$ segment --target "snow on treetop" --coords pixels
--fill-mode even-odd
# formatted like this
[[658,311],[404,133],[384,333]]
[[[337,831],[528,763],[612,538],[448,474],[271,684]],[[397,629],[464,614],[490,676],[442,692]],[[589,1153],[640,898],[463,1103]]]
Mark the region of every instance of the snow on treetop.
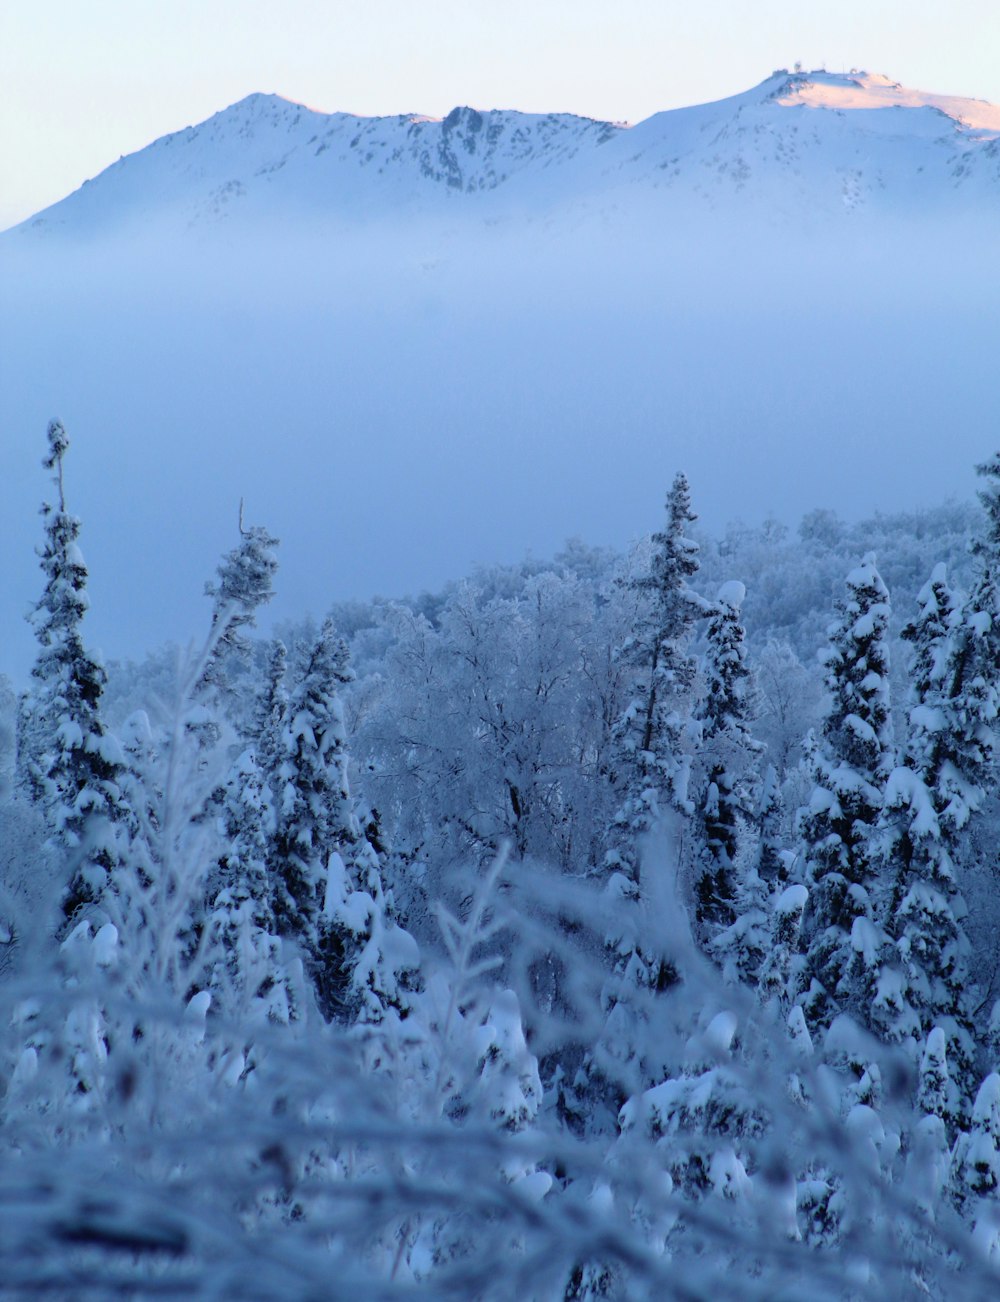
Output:
[[994,1072],[986,1076],[977,1094],[974,1107],[974,1120],[979,1124],[988,1124],[992,1130],[1000,1129],[1000,1075]]
[[789,914],[804,909],[808,899],[808,892],[805,886],[800,884],[795,884],[786,888],[774,902],[774,911],[781,914]]
[[746,597],[746,587],[741,581],[728,581],[721,585],[717,594],[717,602],[721,605],[727,606],[734,611],[739,612]]
[[714,1016],[702,1034],[700,1045],[704,1052],[715,1058],[723,1058],[729,1051],[739,1023],[736,1016],[731,1010],[724,1010]]
[[847,586],[853,588],[870,587],[883,588],[884,586],[877,571],[875,553],[869,552],[863,558],[860,564],[849,573],[846,580]]

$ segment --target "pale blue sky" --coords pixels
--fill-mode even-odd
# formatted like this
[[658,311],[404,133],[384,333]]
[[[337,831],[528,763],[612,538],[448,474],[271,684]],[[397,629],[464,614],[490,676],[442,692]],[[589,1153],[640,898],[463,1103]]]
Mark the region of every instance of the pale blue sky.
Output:
[[441,116],[456,104],[564,111],[635,121],[662,109],[726,96],[752,86],[778,66],[864,67],[922,89],[1000,100],[1000,4],[995,0],[822,0],[422,0],[35,0],[3,0],[0,11],[0,229],[55,201],[120,156],[210,114],[254,90],[273,91],[322,109],[372,114],[414,111]]

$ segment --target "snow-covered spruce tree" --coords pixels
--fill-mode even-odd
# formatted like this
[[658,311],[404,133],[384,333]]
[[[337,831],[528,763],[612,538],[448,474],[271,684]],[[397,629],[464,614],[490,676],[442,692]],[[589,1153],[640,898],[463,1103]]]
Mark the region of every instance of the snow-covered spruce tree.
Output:
[[1000,451],[987,461],[976,466],[976,474],[987,483],[977,494],[986,516],[986,527],[982,534],[973,540],[971,551],[977,562],[976,580],[965,609],[968,616],[981,615],[976,622],[978,662],[980,667],[990,667],[995,671],[985,686],[996,691],[997,678],[1000,673]]
[[[25,1062],[54,1083],[62,1082],[64,1097],[52,1100],[50,1125],[61,1169],[80,1168],[81,1152],[121,1145],[107,1160],[116,1174],[106,1182],[118,1188],[130,1159],[120,1159],[122,1147],[134,1153],[133,1140],[147,1149],[150,1136],[178,1135],[196,1117],[218,1116],[218,1087],[236,1083],[244,1064],[240,1053],[226,1062],[205,1039],[211,959],[205,923],[207,877],[220,852],[216,821],[206,815],[221,755],[206,744],[207,730],[187,727],[192,716],[200,724],[210,719],[215,694],[204,672],[226,628],[225,620],[216,620],[202,650],[180,668],[172,731],[155,746],[146,716],[139,711],[127,726],[125,756],[118,778],[130,797],[128,853],[109,866],[100,908],[109,919],[94,934],[91,916],[75,922],[54,965],[43,952],[35,978],[37,1012],[29,1020]],[[183,1157],[176,1148],[166,1163],[156,1156],[151,1166],[190,1174],[190,1147]],[[249,616],[260,592],[231,605],[230,616]],[[53,1027],[43,1042],[30,1030],[30,1022]]]
[[765,769],[757,794],[757,803],[754,815],[754,823],[758,838],[758,872],[762,880],[773,888],[783,885],[789,878],[789,860],[793,857],[786,847],[787,843],[783,834],[785,808],[777,772],[774,766],[769,764]]
[[287,717],[288,697],[285,681],[287,661],[287,651],[283,642],[278,638],[272,645],[268,661],[267,676],[263,691],[257,701],[253,729],[254,754],[270,795],[268,832],[272,834],[275,829],[273,798],[283,751],[283,732]]
[[128,716],[120,726],[118,732],[123,758],[121,785],[128,811],[129,852],[128,857],[130,867],[147,886],[154,871],[154,848],[158,833],[157,810],[163,792],[158,784],[156,743],[147,711],[139,709]]
[[247,1018],[259,1013],[274,1022],[287,1022],[293,1012],[281,959],[281,944],[277,937],[268,867],[269,843],[267,828],[274,822],[270,795],[252,749],[239,756],[227,779],[221,819],[223,853],[217,874],[218,886],[211,909],[212,942],[220,951],[214,966],[211,986],[215,1005],[225,1016]]
[[959,1135],[953,1149],[951,1179],[953,1199],[985,1225],[977,1231],[981,1237],[990,1226],[994,1245],[1000,1230],[996,1220],[995,1199],[1000,1183],[1000,1075],[991,1072],[984,1080],[978,1091],[972,1111],[971,1123],[968,1132]]
[[654,825],[658,814],[670,805],[689,813],[688,785],[691,763],[691,745],[685,745],[685,727],[691,708],[691,692],[696,678],[696,662],[686,645],[695,622],[711,609],[689,586],[689,579],[698,571],[697,545],[685,536],[685,529],[697,519],[691,509],[688,480],[678,473],[667,497],[665,529],[652,535],[653,551],[649,572],[631,580],[631,585],[646,597],[645,614],[619,653],[634,669],[633,695],[615,727],[616,754],[613,764],[613,780],[621,792],[620,806],[609,830],[605,867],[638,885],[639,839]]
[[736,921],[738,885],[736,879],[736,865],[741,839],[746,842],[750,819],[756,802],[754,766],[762,748],[752,737],[749,724],[751,679],[745,656],[745,636],[740,613],[746,590],[741,582],[729,582],[721,586],[707,628],[704,693],[698,712],[701,723],[700,763],[704,773],[700,831],[704,844],[695,868],[696,917],[704,932],[713,937]]
[[[667,496],[665,529],[652,535],[653,549],[649,571],[631,580],[631,585],[644,599],[642,615],[619,655],[633,669],[633,692],[614,730],[615,753],[610,766],[613,783],[621,794],[617,812],[609,828],[604,864],[611,918],[607,939],[613,968],[602,997],[607,1018],[604,1033],[584,1061],[575,1081],[576,1098],[569,1111],[615,1118],[624,1101],[662,1079],[662,1057],[654,1050],[653,1061],[647,1060],[648,1030],[641,1006],[649,995],[664,991],[676,982],[678,974],[657,937],[669,931],[668,919],[660,926],[649,914],[664,899],[681,908],[677,892],[659,881],[641,881],[641,863],[648,873],[676,874],[677,864],[662,862],[683,853],[683,830],[694,810],[687,793],[694,745],[690,730],[697,665],[687,646],[695,622],[712,608],[687,583],[697,570],[697,546],[684,532],[694,520],[687,477],[678,473]],[[646,839],[668,814],[677,825],[665,839],[670,845],[655,852]]]
[[774,1005],[785,1016],[798,988],[801,957],[799,950],[799,939],[803,916],[807,903],[807,891],[800,883],[784,889],[773,901],[768,931],[768,942],[764,956],[756,971],[759,998],[764,1005]]
[[901,766],[892,773],[885,793],[887,894],[882,923],[886,939],[879,952],[871,1000],[871,1022],[886,1041],[907,1045],[915,1062],[935,1027],[943,1031],[955,1080],[944,1116],[955,1121],[961,1113],[959,1093],[971,1096],[974,1047],[967,989],[970,947],[960,924],[966,910],[957,885],[958,866],[966,856],[968,820],[982,804],[994,745],[992,693],[978,660],[981,621],[960,606],[949,586],[944,566],[939,564],[920,594],[920,613],[902,631],[913,648],[910,731]]
[[[742,1051],[737,1038],[738,1018],[732,1011],[719,1011],[689,1038],[682,1069],[673,1077],[629,1100],[621,1109],[618,1147],[625,1162],[637,1142],[644,1140],[659,1149],[677,1201],[697,1202],[709,1196],[721,1197],[730,1205],[725,1218],[736,1226],[749,1210],[743,1203],[752,1199],[753,1185],[750,1175],[752,1141],[762,1134],[767,1120],[742,1075],[740,1060]],[[682,1228],[680,1224],[673,1235],[697,1234],[696,1222]]]
[[122,758],[119,747],[102,722],[99,706],[107,675],[99,659],[82,645],[81,624],[88,606],[86,565],[77,543],[81,521],[66,511],[62,463],[70,442],[61,423],[53,419],[47,428],[48,453],[42,464],[51,471],[58,493],[58,506],[44,504],[45,542],[39,553],[46,580],[44,591],[30,618],[41,647],[31,674],[37,686],[22,712],[19,741],[24,751],[19,760],[27,791],[38,798],[66,862],[66,883],[62,904],[68,918],[84,905],[98,902],[121,855],[127,809],[121,790]]
[[214,899],[224,885],[219,879],[220,860],[226,859],[220,844],[220,813],[224,805],[226,779],[232,762],[227,750],[234,738],[222,712],[220,649],[238,645],[236,631],[253,625],[258,608],[273,596],[272,579],[278,563],[272,550],[277,542],[262,528],[242,528],[240,542],[220,561],[218,587],[208,586],[213,605],[210,626],[203,644],[178,661],[173,708],[167,725],[154,738],[144,711],[135,713],[128,724],[127,763],[122,777],[130,796],[133,833],[128,860],[114,873],[107,908],[121,935],[131,935],[129,969],[135,979],[135,989],[169,990],[171,998],[197,988],[209,998],[210,969],[221,961],[210,951],[213,929],[209,924]]
[[217,569],[217,581],[206,583],[205,593],[213,602],[209,652],[198,688],[201,693],[213,692],[225,707],[231,703],[226,699],[234,693],[235,667],[248,657],[250,647],[243,630],[255,626],[257,610],[273,598],[273,580],[278,564],[275,552],[278,541],[262,526],[244,527],[242,501],[239,521],[240,543],[224,556]]
[[918,1088],[916,1102],[918,1112],[925,1116],[935,1116],[952,1128],[957,1121],[955,1089],[948,1064],[946,1039],[941,1027],[936,1027],[928,1034],[920,1059]]
[[327,1020],[380,1022],[389,1008],[406,1010],[408,974],[417,966],[416,943],[388,916],[377,854],[360,829],[349,788],[346,734],[339,691],[351,679],[346,646],[327,619],[307,655],[300,680],[291,690],[283,739],[283,757],[278,769],[276,829],[273,845],[274,906],[278,930],[299,946],[322,1013]]
[[826,655],[826,683],[830,701],[820,740],[810,737],[807,752],[815,786],[809,804],[799,815],[799,832],[803,845],[809,902],[803,928],[805,941],[804,1006],[811,1027],[828,1026],[840,1010],[863,1011],[865,977],[851,939],[856,920],[873,920],[873,892],[878,870],[877,834],[886,780],[895,765],[889,699],[888,633],[890,610],[888,593],[870,554],[847,576],[847,594],[839,605],[839,620],[830,626],[831,645]]
[[[943,571],[935,571],[922,613],[926,630],[913,637],[916,659],[916,706],[911,716],[913,766],[930,792],[938,825],[940,851],[927,872],[918,864],[909,881],[900,880],[892,904],[908,916],[905,930],[913,935],[907,957],[917,958],[925,979],[915,983],[916,1002],[928,1005],[920,1027],[926,1033],[928,1025],[942,1023],[949,1040],[949,1056],[956,1076],[971,1090],[969,1074],[970,1045],[965,1034],[956,1034],[955,1024],[969,1023],[971,992],[969,990],[969,945],[961,926],[965,911],[958,873],[971,874],[979,864],[992,874],[993,844],[977,845],[973,818],[997,790],[997,754],[1000,741],[1000,452],[975,468],[985,484],[979,496],[986,518],[984,530],[971,543],[975,575],[969,594],[956,611],[956,599],[947,592]],[[928,819],[915,807],[911,821],[914,832]],[[929,879],[927,891],[908,889],[921,875]],[[937,922],[926,913],[940,912]]]
[[[781,999],[797,992],[800,969],[799,934],[807,893],[801,885],[791,895],[786,887],[792,854],[782,848],[782,799],[773,766],[768,766],[756,793],[756,808],[749,819],[741,815],[741,834],[733,870],[735,920],[710,940],[710,952],[728,980],[759,987],[759,995],[766,1005],[780,989]],[[782,911],[792,907],[792,899],[799,901],[793,924]]]

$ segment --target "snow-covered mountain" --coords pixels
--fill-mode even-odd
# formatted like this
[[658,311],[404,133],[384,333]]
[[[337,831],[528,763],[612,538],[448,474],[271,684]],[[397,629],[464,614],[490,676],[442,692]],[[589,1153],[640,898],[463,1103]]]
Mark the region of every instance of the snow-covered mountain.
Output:
[[[277,213],[341,221],[448,207],[486,218],[530,209],[535,216],[568,205],[608,211],[658,197],[661,210],[689,202],[729,209],[734,203],[771,206],[776,216],[933,205],[965,208],[1000,203],[1000,108],[980,101],[915,92],[880,75],[777,72],[751,91],[718,102],[660,113],[633,127],[562,114],[539,115],[457,108],[441,120],[415,116],[363,118],[343,113],[323,114],[273,95],[252,95],[200,124],[169,135],[115,164],[75,193],[21,225],[20,230],[95,234],[138,220],[192,224],[273,219]],[[474,195],[475,205],[457,203]]]
[[182,222],[203,222],[236,214],[273,215],[276,206],[318,216],[371,215],[371,210],[454,193],[471,194],[507,186],[522,174],[556,167],[614,136],[615,126],[569,115],[538,115],[457,108],[442,120],[416,116],[362,118],[343,113],[322,114],[274,95],[254,94],[196,126],[161,138],[145,149],[124,158],[69,197],[22,225],[27,228],[56,227],[83,231],[171,213]]
[[972,467],[996,446],[992,376],[1000,338],[1000,109],[911,91],[877,75],[778,72],[749,92],[716,103],[662,113],[632,127],[569,116],[455,110],[442,120],[321,114],[272,96],[255,96],[121,160],[66,199],[0,237],[1,624],[10,630],[0,660],[23,674],[34,650],[20,613],[39,591],[37,505],[49,488],[38,464],[47,420],[58,414],[72,437],[66,484],[92,574],[92,637],[110,653],[140,650],[199,623],[201,586],[232,537],[239,502],[283,539],[277,616],[323,610],[331,599],[430,588],[482,562],[555,552],[568,536],[620,545],[661,523],[662,493],[679,467],[690,475],[696,508],[713,530],[735,517],[795,519],[818,506],[852,517],[972,494]]

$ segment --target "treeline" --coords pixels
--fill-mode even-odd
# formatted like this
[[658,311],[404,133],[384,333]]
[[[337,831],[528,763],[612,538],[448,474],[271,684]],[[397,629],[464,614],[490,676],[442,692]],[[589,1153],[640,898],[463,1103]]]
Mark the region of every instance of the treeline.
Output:
[[[981,1296],[996,1283],[1000,1125],[995,923],[1000,659],[1000,457],[981,467],[983,514],[960,508],[853,529],[816,511],[793,540],[776,523],[697,541],[687,480],[675,478],[662,528],[624,558],[572,544],[555,562],[485,572],[432,598],[351,605],[269,641],[249,636],[272,591],[277,543],[262,527],[244,527],[209,588],[210,626],[199,650],[108,673],[83,642],[87,574],[64,492],[65,430],[53,421],[46,460],[57,501],[44,509],[43,592],[33,617],[40,648],[30,689],[17,700],[15,771],[0,811],[8,845],[1,939],[5,960],[5,1194],[13,1209],[3,1260],[12,1289],[70,1295],[201,1291],[239,1297],[431,1295],[516,1298]],[[904,599],[895,615],[871,542],[899,544],[883,566]],[[820,675],[808,663],[822,621],[826,646]],[[957,554],[957,587],[930,549]],[[819,614],[840,565],[833,623]]]

